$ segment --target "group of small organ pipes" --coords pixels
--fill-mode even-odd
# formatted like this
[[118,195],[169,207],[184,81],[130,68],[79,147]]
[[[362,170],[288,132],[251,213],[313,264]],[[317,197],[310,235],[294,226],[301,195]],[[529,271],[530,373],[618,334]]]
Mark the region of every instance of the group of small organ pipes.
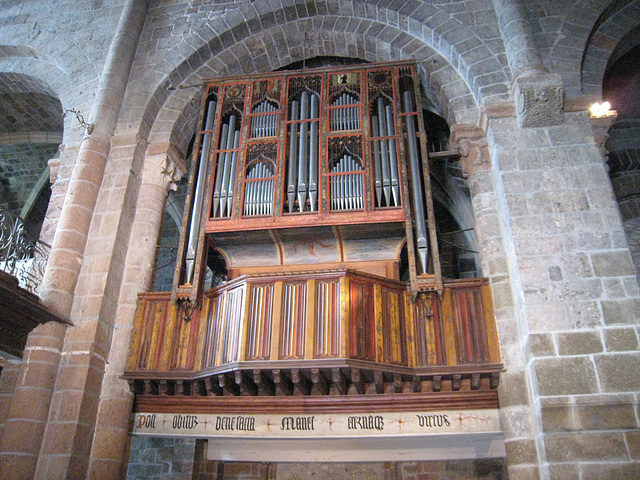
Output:
[[349,213],[371,213],[411,208],[415,252],[420,273],[427,272],[428,255],[436,237],[429,232],[432,209],[429,189],[422,183],[429,178],[425,144],[415,64],[398,62],[384,65],[365,65],[335,69],[276,72],[259,76],[220,79],[208,83],[203,119],[203,129],[196,145],[198,153],[192,183],[191,205],[181,284],[192,284],[202,235],[209,225],[224,229],[226,221],[233,221],[233,229],[254,228],[263,217],[280,217],[280,225],[294,228],[301,215],[317,215],[320,222],[342,224],[348,222]]

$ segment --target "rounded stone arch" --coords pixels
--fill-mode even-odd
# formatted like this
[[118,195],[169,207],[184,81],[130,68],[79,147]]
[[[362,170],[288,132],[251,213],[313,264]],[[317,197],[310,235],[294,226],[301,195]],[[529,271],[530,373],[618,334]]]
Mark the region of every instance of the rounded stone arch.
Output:
[[[85,95],[85,92],[89,93],[96,89],[91,86],[97,87],[99,79],[97,75],[83,83],[85,87],[83,92],[76,92],[68,87],[78,81],[78,76],[73,77],[53,63],[34,57],[5,57],[0,62],[0,73],[25,75],[37,79],[42,85],[46,85],[46,92],[60,100],[63,112],[73,108],[87,116],[90,110],[90,103],[94,94]],[[77,143],[82,137],[84,130],[73,115],[65,115],[62,144]],[[82,101],[78,102],[79,96]]]
[[600,95],[603,77],[609,60],[616,46],[621,39],[640,24],[637,14],[640,4],[640,0],[629,0],[614,2],[604,2],[599,6],[595,5],[590,9],[581,2],[576,2],[564,12],[559,21],[559,26],[555,31],[547,33],[549,45],[545,57],[545,64],[554,72],[562,76],[567,94],[576,96],[581,94]]
[[[213,18],[171,47],[173,56],[183,59],[170,66],[166,61],[152,69],[139,69],[135,83],[156,86],[148,102],[139,134],[143,137],[157,136],[151,132],[158,120],[164,123],[169,118],[161,111],[178,86],[202,84],[202,78],[273,70],[318,55],[359,58],[371,62],[412,58],[421,64],[423,83],[427,81],[448,123],[478,123],[480,105],[489,101],[508,99],[508,66],[500,62],[497,42],[486,42],[444,6],[419,5],[409,2],[384,6],[374,6],[358,0],[338,0],[330,12],[326,3],[304,4],[286,1],[283,7],[272,9],[270,5],[255,6],[253,2],[239,5],[233,13],[217,19]],[[178,113],[174,111],[172,119],[176,120]],[[475,29],[482,28],[476,22]]]
[[0,123],[0,203],[13,215],[20,217],[26,235],[33,239],[41,237],[43,224],[51,196],[49,160],[58,155],[63,136],[62,103],[53,88],[42,79],[30,74],[20,72],[20,67],[10,72],[0,66],[0,91],[2,99],[0,109],[3,113]]
[[583,56],[581,68],[582,92],[586,94],[592,94],[600,96],[602,92],[603,79],[607,68],[631,49],[640,43],[640,19],[637,14],[640,10],[640,0],[633,0],[629,2],[615,2],[601,14],[589,36]]

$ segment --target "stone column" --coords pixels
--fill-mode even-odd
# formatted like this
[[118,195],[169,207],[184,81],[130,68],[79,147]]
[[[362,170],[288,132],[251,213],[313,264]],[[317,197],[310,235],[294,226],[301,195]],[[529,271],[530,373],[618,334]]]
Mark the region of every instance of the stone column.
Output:
[[[67,326],[53,322],[38,327],[32,331],[25,346],[22,360],[13,365],[10,370],[2,373],[2,402],[1,406],[4,426],[0,444],[0,478],[31,479],[34,475],[38,452],[47,417],[52,388],[60,358],[63,337]],[[53,187],[45,221],[42,229],[41,238],[47,242],[51,242],[56,224],[63,204],[72,165],[77,155],[78,147],[64,145],[60,147],[61,157],[49,161]],[[14,377],[11,370],[17,370]]]
[[[522,129],[514,117],[492,118],[487,121],[487,137],[493,161],[491,177],[496,197],[498,225],[505,247],[505,262],[514,294],[515,338],[519,337],[526,383],[520,389],[528,395],[531,406],[531,434],[536,436],[537,460],[533,450],[515,450],[509,459],[509,478],[531,478],[532,472],[513,467],[512,460],[520,455],[538,464],[540,478],[549,479],[586,478],[633,478],[639,476],[637,400],[635,393],[640,390],[640,350],[637,337],[640,307],[640,293],[617,206],[601,155],[595,143],[587,111],[565,113],[562,124]],[[515,414],[509,420],[510,430],[521,429],[527,418]],[[511,372],[513,365],[505,360],[506,368]]]
[[127,359],[138,293],[148,291],[152,284],[155,255],[164,216],[164,211],[168,192],[185,172],[184,163],[175,149],[170,148],[168,152],[153,154],[154,148],[150,146],[144,165],[135,216],[132,228],[124,275],[118,301],[118,307],[110,351],[104,377],[90,459],[88,478],[110,480],[124,477],[126,455],[128,446],[133,396],[126,381],[121,378]]
[[523,0],[493,0],[494,7],[498,20],[513,80],[512,89],[518,123],[521,128],[560,125],[563,121],[563,109],[564,89],[560,75],[550,74],[543,63],[541,55],[536,46]]
[[[90,127],[80,146],[68,185],[58,221],[47,268],[40,293],[45,306],[62,318],[70,318],[79,276],[85,260],[85,252],[90,227],[94,222],[94,211],[99,192],[103,184],[106,161],[138,40],[146,15],[148,0],[128,0],[123,7],[119,23],[109,50],[89,118]],[[6,424],[16,435],[4,435],[0,447],[3,453],[0,476],[4,478],[33,478],[52,404],[54,385],[63,390],[70,388],[85,389],[87,377],[65,378],[72,383],[66,384],[58,377],[67,327],[51,323],[37,327],[29,337]],[[66,473],[68,458],[58,454],[74,450],[68,439],[51,430],[50,434],[58,441],[52,462],[56,465],[44,476],[51,479],[54,471],[58,477],[81,478],[82,472]],[[89,428],[84,417],[76,417],[65,423],[63,428],[69,432],[78,428]],[[76,407],[80,412],[87,405],[81,402],[64,404],[70,410]],[[99,356],[87,361],[87,371],[93,371],[94,361],[100,362]],[[15,439],[28,439],[19,445]],[[68,357],[71,363],[80,357]],[[88,352],[85,344],[79,351]],[[83,442],[79,438],[70,442]]]
[[[518,282],[510,274],[503,230],[498,205],[500,201],[495,189],[492,170],[494,165],[490,156],[488,142],[485,132],[478,127],[467,125],[454,125],[451,129],[451,146],[459,150],[461,169],[469,187],[475,220],[475,228],[482,260],[482,272],[491,282],[495,313],[503,360],[506,370],[501,376],[499,388],[500,410],[503,421],[509,476],[515,479],[528,479],[539,478],[539,465],[536,436],[539,429],[536,412],[532,405],[530,394],[532,381],[528,371],[525,350],[526,327],[519,324],[514,286]],[[498,112],[502,115],[508,112]]]
[[514,78],[531,73],[547,72],[548,70],[544,67],[540,53],[536,47],[532,30],[528,20],[523,0],[492,0],[505,46],[507,57],[512,74]]
[[81,144],[56,229],[47,269],[40,294],[44,304],[52,311],[63,318],[68,318],[71,310],[75,288],[82,263],[84,251],[95,205],[103,178],[106,160],[110,149],[110,142],[114,132],[138,41],[145,19],[149,0],[127,0],[123,8],[117,30],[109,50],[90,115],[87,135]]

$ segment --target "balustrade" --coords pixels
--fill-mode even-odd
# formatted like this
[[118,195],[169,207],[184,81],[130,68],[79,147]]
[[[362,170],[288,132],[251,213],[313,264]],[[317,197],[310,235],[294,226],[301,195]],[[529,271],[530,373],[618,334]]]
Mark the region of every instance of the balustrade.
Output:
[[[414,381],[413,389],[420,389],[419,382],[429,379],[431,389],[439,389],[437,382],[447,378],[455,391],[466,378],[471,388],[478,388],[484,379],[492,386],[497,385],[497,373],[501,370],[499,349],[489,287],[484,279],[448,282],[441,297],[436,292],[410,293],[405,283],[348,270],[335,270],[283,275],[245,276],[206,292],[201,305],[192,311],[182,307],[182,302],[171,304],[169,293],[150,293],[140,295],[129,359],[125,375],[134,386],[146,392],[170,392],[175,383],[213,381],[214,386],[203,390],[215,393],[230,372],[236,372],[235,384],[241,394],[246,374],[264,376],[273,384],[284,371],[291,382],[292,374],[305,375],[310,381],[315,371],[330,386],[335,370],[342,379],[346,370],[345,393],[350,385],[366,390],[366,382],[385,390],[384,381]],[[251,379],[250,394],[256,394],[257,384]],[[353,380],[356,371],[362,380]]]
[[30,235],[25,229],[24,221],[19,217],[13,214],[0,204],[0,269],[17,279],[21,287],[33,293],[37,293],[43,278],[50,249],[49,245]]

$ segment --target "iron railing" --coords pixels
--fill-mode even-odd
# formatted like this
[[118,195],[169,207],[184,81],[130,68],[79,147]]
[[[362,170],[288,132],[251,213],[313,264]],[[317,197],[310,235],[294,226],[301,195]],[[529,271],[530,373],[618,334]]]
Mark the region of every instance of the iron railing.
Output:
[[43,278],[50,250],[50,246],[31,235],[26,229],[24,220],[11,212],[0,204],[0,270],[16,277],[21,287],[33,293],[37,294]]

